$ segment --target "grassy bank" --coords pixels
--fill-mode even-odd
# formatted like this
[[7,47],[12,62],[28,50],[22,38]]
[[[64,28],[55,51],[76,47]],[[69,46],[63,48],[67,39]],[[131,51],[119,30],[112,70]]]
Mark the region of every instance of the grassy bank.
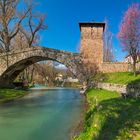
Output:
[[134,76],[134,74],[130,72],[117,72],[115,73],[107,73],[105,74],[106,78],[104,81],[104,82],[109,83],[122,84],[126,84],[130,83],[134,81],[136,81],[140,82],[139,78],[140,80],[140,74],[136,76]]
[[88,92],[87,99],[89,104],[89,108],[86,114],[85,119],[84,131],[77,137],[76,136],[75,140],[133,140],[140,140],[140,99],[122,99],[119,95],[118,93],[104,90],[97,89],[93,89]]
[[23,96],[27,94],[27,92],[22,90],[8,89],[0,89],[0,103],[8,102],[14,100]]

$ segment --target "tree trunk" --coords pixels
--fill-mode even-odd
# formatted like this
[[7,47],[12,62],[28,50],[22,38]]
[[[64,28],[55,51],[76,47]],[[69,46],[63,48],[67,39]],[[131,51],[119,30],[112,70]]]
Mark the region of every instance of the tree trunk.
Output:
[[6,61],[7,69],[9,66],[9,59],[8,52],[6,52]]
[[133,71],[135,77],[136,75],[136,61],[133,61]]
[[25,74],[26,78],[25,78],[28,82],[29,83],[30,82],[30,78],[28,77],[30,77],[29,73],[29,69],[28,66],[25,70]]
[[6,51],[6,61],[7,69],[9,66],[9,54],[8,54],[10,50],[8,45],[7,44]]
[[33,82],[34,72],[35,68],[34,70],[34,65],[32,66],[33,68],[31,74],[30,84],[31,83]]

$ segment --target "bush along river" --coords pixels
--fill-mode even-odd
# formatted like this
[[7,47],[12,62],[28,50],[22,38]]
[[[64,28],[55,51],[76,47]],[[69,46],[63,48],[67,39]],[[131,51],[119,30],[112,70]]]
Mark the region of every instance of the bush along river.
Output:
[[31,93],[19,100],[13,102],[0,105],[0,140],[69,140],[70,138],[70,134],[72,129],[78,125],[81,115],[83,111],[83,107],[84,101],[83,97],[81,97],[80,92],[78,89],[71,89],[62,88],[58,89],[40,90],[36,90],[28,91]]

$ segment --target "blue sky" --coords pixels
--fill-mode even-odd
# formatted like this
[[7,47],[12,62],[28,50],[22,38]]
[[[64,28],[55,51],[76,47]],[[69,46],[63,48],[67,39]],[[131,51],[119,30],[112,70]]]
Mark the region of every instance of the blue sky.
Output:
[[41,32],[41,40],[40,44],[43,46],[74,52],[78,52],[78,47],[80,43],[80,37],[79,22],[88,22],[92,21],[101,22],[105,20],[107,18],[109,21],[109,28],[110,30],[113,34],[113,45],[115,49],[114,48],[115,51],[116,59],[120,61],[123,60],[124,56],[126,55],[122,50],[120,46],[120,44],[117,38],[117,34],[119,30],[119,25],[123,16],[124,13],[127,9],[132,3],[140,2],[140,0],[41,0],[40,5],[35,9],[41,12],[47,13],[47,17],[46,22],[48,26],[48,30],[44,31]]

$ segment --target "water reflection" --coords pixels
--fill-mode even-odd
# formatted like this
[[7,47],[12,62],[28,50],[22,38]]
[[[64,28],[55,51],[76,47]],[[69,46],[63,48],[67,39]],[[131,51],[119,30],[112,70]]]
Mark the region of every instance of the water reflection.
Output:
[[75,89],[53,89],[55,90],[39,91],[29,91],[32,93],[18,101],[1,106],[0,107],[0,140],[68,140],[70,129],[74,126],[75,126],[79,119],[82,108],[83,100],[79,93],[79,90]]

